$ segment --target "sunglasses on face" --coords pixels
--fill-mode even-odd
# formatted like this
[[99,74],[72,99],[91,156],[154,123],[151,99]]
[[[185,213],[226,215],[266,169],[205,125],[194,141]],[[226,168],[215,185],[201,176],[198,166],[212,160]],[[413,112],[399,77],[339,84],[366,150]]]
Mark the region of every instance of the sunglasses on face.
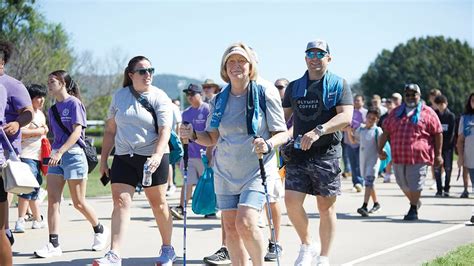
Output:
[[405,93],[405,97],[416,97],[416,93]]
[[327,54],[327,52],[321,51],[316,51],[318,52],[313,51],[310,51],[306,52],[306,57],[310,59],[312,59],[316,58],[320,59],[324,58]]
[[148,72],[151,76],[152,74],[153,76],[155,69],[151,67],[152,68],[143,68],[134,70],[133,73],[138,73],[140,75],[144,75]]

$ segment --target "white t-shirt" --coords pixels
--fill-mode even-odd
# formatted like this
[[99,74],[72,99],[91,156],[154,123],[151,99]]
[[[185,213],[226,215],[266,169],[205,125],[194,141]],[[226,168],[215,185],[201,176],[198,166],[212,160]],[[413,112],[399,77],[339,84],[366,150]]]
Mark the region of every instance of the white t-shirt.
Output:
[[[22,137],[21,143],[22,149],[20,155],[21,158],[37,160],[41,160],[41,139],[47,136],[43,135],[40,135],[42,136],[37,136],[28,138]],[[36,129],[45,125],[46,125],[46,119],[44,113],[38,109],[35,113],[32,122],[26,126],[21,129],[29,128],[30,129]]]
[[[465,137],[464,148],[464,166],[471,169],[474,168],[474,119],[470,119],[469,125],[471,134],[468,136],[463,136]],[[466,115],[463,115],[460,120],[459,127],[458,135],[464,135],[464,124],[466,119]]]

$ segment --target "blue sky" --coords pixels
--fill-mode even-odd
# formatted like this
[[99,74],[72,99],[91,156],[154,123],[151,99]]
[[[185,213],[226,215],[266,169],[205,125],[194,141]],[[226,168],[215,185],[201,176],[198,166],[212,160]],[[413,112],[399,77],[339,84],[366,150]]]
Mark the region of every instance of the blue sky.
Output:
[[98,1],[40,0],[36,3],[48,21],[62,24],[71,37],[71,46],[78,52],[89,50],[98,58],[114,57],[114,53],[130,58],[140,54],[150,58],[158,73],[167,73],[187,76],[199,79],[211,78],[220,83],[219,68],[222,54],[226,47],[235,41],[244,41],[256,50],[260,59],[259,72],[265,78],[272,81],[280,77],[286,77],[291,80],[300,77],[305,70],[304,51],[308,41],[318,38],[326,39],[334,57],[329,69],[352,82],[357,81],[383,49],[390,49],[414,37],[441,35],[466,41],[473,47],[473,0],[369,1],[346,0],[306,1],[147,1],[102,0]]

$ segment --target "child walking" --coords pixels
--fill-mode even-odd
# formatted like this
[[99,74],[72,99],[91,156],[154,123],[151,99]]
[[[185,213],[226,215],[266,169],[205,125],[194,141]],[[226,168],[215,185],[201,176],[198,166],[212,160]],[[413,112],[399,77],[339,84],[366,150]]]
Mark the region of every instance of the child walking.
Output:
[[[366,125],[363,124],[352,133],[348,134],[350,142],[354,144],[359,143],[360,147],[359,155],[360,161],[360,170],[365,182],[365,190],[363,206],[357,209],[358,213],[365,217],[369,216],[369,214],[374,213],[380,209],[380,205],[377,198],[374,186],[374,182],[380,166],[380,159],[378,158],[377,147],[378,138],[382,133],[382,129],[376,125],[380,117],[380,112],[376,109],[371,109],[367,111],[366,120]],[[373,207],[369,211],[367,207],[369,199],[371,197],[374,203]]]

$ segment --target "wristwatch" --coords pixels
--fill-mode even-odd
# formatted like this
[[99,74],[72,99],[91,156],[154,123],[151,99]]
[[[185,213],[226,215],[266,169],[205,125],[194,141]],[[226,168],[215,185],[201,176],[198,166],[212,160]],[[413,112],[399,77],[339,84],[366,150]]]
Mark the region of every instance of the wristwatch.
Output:
[[316,126],[315,130],[316,134],[320,136],[320,137],[325,134],[325,130],[323,126],[321,125],[317,125],[319,126]]

